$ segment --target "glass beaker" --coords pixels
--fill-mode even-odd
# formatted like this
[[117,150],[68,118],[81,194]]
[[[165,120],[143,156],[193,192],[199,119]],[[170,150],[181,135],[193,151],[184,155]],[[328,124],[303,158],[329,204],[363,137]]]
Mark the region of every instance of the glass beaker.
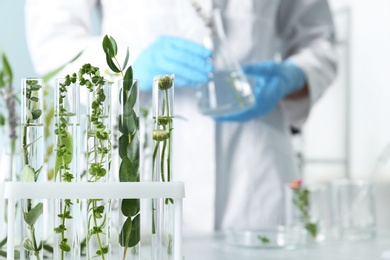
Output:
[[214,51],[213,61],[214,67],[214,72],[209,83],[201,86],[198,92],[198,106],[202,114],[219,117],[220,116],[238,113],[246,110],[253,106],[255,99],[250,85],[246,77],[238,63],[230,54],[232,53],[229,49],[225,35],[220,10],[218,9],[213,9],[211,14],[210,23],[206,23],[210,30],[210,34],[205,40],[205,47]]
[[375,208],[372,188],[372,183],[362,179],[358,180],[340,179],[342,180],[336,180],[331,183],[332,193],[332,216],[333,234],[336,239],[349,240],[358,240],[373,239],[375,235],[376,224],[375,219]]

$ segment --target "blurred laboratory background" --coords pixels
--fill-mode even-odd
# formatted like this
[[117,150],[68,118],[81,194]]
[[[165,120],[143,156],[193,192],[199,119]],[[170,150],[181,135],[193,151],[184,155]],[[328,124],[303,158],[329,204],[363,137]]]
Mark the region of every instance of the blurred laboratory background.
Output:
[[[375,179],[378,183],[377,198],[378,226],[390,228],[389,213],[384,202],[390,195],[390,157],[387,151],[390,141],[390,84],[389,76],[390,60],[390,0],[329,0],[332,10],[337,33],[337,44],[339,64],[338,78],[314,108],[305,126],[296,133],[293,138],[295,148],[301,164],[304,180],[309,184],[325,183],[332,179],[345,177],[356,178],[369,178],[375,174]],[[5,51],[14,70],[15,82],[20,82],[21,77],[36,76],[27,49],[24,25],[24,1],[0,0],[0,49]]]

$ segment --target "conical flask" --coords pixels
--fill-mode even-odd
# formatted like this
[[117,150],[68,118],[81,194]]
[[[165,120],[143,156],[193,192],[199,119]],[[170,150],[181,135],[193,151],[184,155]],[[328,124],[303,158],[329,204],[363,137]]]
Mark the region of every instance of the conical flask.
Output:
[[205,40],[205,46],[215,51],[213,56],[214,72],[209,83],[200,86],[198,93],[198,105],[201,113],[215,117],[235,114],[246,110],[253,106],[255,99],[250,85],[246,77],[238,63],[230,54],[229,47],[226,40],[220,10],[213,8],[209,26],[210,30],[210,34]]

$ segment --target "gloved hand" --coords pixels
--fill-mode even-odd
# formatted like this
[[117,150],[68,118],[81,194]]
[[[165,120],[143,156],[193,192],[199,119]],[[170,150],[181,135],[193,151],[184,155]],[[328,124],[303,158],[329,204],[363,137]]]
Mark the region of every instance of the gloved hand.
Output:
[[290,62],[285,62],[279,63],[270,61],[242,66],[243,70],[248,78],[254,78],[255,82],[254,88],[255,104],[247,110],[239,113],[215,118],[216,121],[222,121],[243,122],[259,116],[263,116],[270,112],[280,101],[283,98],[293,92],[299,90],[304,87],[306,81],[304,71],[296,65]]
[[169,36],[160,36],[138,56],[133,65],[134,74],[140,83],[140,89],[144,91],[151,90],[153,78],[158,75],[165,74],[175,74],[175,87],[191,86],[195,86],[199,84],[203,84],[209,82],[209,73],[212,72],[213,68],[210,58],[212,54],[210,50],[194,42],[181,38]]

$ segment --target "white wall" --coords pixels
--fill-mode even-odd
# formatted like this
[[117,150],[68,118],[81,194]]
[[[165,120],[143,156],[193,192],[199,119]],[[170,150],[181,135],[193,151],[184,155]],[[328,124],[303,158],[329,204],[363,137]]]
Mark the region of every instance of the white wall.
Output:
[[[379,156],[390,141],[390,121],[386,120],[390,113],[390,81],[389,77],[390,59],[390,1],[384,0],[356,0],[352,1],[330,0],[334,14],[334,18],[337,29],[338,45],[340,68],[339,75],[337,80],[314,109],[303,131],[304,152],[307,160],[304,170],[305,177],[310,183],[344,176],[349,173],[352,177],[367,177],[372,173]],[[380,177],[390,179],[390,166],[381,168]],[[351,16],[346,15],[348,8]]]
[[33,68],[27,48],[24,26],[24,0],[0,0],[0,49],[5,51],[13,69],[14,73],[14,81],[15,87],[19,88],[20,86],[21,78],[37,76]]
[[[357,176],[365,175],[370,172],[378,156],[390,140],[390,102],[390,1],[382,0],[360,0],[354,2],[354,21],[352,29],[353,41],[352,50],[352,67],[351,74],[353,90],[352,95],[352,129],[351,142],[353,146],[351,152],[351,157],[352,173]],[[390,179],[390,171],[386,175]]]

